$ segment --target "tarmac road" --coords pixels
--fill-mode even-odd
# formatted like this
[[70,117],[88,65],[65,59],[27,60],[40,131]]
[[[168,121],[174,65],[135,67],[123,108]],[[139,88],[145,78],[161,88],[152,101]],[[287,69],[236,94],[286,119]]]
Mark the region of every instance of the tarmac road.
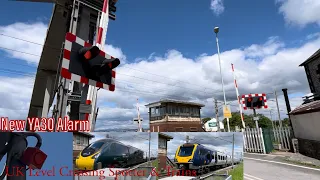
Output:
[[312,168],[294,164],[290,164],[281,160],[278,156],[245,154],[244,157],[244,180],[320,180],[320,169]]

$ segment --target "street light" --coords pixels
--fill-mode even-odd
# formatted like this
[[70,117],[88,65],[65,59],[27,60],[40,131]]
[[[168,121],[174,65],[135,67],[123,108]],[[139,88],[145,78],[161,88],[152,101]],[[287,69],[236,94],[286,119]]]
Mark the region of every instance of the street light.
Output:
[[[222,72],[221,66],[220,53],[219,46],[218,37],[219,27],[215,27],[214,30],[214,31],[216,35],[216,41],[218,54],[219,64],[220,72],[222,87],[224,98],[224,103],[225,107],[227,105],[226,101],[226,97],[225,93],[224,84]],[[230,132],[229,119],[230,118],[226,118],[227,120],[228,132]]]

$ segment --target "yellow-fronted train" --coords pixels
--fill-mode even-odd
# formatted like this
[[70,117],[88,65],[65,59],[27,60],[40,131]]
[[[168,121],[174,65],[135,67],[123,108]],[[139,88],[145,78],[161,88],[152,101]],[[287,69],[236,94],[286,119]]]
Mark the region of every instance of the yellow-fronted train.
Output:
[[82,150],[76,159],[76,167],[81,170],[98,170],[98,163],[101,162],[102,168],[124,168],[139,164],[145,162],[144,153],[143,151],[139,149],[122,143],[113,139],[102,139],[92,143]]
[[[196,170],[199,172],[208,172],[212,170],[221,168],[229,166],[232,164],[232,156],[226,154],[205,146],[200,144],[185,143],[185,144],[179,146],[177,150],[175,155],[174,162],[178,165],[179,169],[186,170]],[[240,163],[240,159],[234,158],[234,164],[236,164]]]

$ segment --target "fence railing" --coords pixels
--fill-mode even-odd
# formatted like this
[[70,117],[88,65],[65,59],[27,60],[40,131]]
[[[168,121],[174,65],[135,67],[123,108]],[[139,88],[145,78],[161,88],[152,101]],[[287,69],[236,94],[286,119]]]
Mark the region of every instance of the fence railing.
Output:
[[283,128],[277,127],[273,127],[273,130],[274,142],[277,142],[282,145],[281,146],[280,149],[283,150],[290,150],[291,140],[292,132],[291,134],[291,129],[288,127],[281,127]]
[[245,150],[246,152],[259,153],[266,153],[265,150],[264,141],[262,133],[262,129],[260,127],[259,129],[253,128],[246,128],[244,132],[243,130],[244,140]]

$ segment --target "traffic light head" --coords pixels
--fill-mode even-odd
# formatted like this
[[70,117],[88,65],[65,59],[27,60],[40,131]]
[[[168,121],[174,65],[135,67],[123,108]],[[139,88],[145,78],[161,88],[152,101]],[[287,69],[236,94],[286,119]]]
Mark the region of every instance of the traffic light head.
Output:
[[263,108],[267,108],[266,99],[266,98],[265,94],[251,94],[249,95],[242,95],[242,99],[243,105],[245,110],[249,108],[250,109],[256,109]]
[[62,63],[61,72],[61,76],[67,79],[73,80],[82,83],[101,88],[108,89],[111,91],[115,91],[115,77],[116,73],[113,69],[120,65],[120,60],[109,55],[102,51],[96,46],[92,46],[81,39],[70,33],[67,33],[64,51],[64,55]]
[[100,54],[100,50],[97,46],[93,46],[91,47],[84,47],[79,50],[79,54],[82,59],[89,60],[93,59],[99,55]]
[[20,160],[27,166],[28,166],[33,169],[41,169],[47,157],[47,155],[42,151],[39,148],[35,147],[28,147],[24,152]]

